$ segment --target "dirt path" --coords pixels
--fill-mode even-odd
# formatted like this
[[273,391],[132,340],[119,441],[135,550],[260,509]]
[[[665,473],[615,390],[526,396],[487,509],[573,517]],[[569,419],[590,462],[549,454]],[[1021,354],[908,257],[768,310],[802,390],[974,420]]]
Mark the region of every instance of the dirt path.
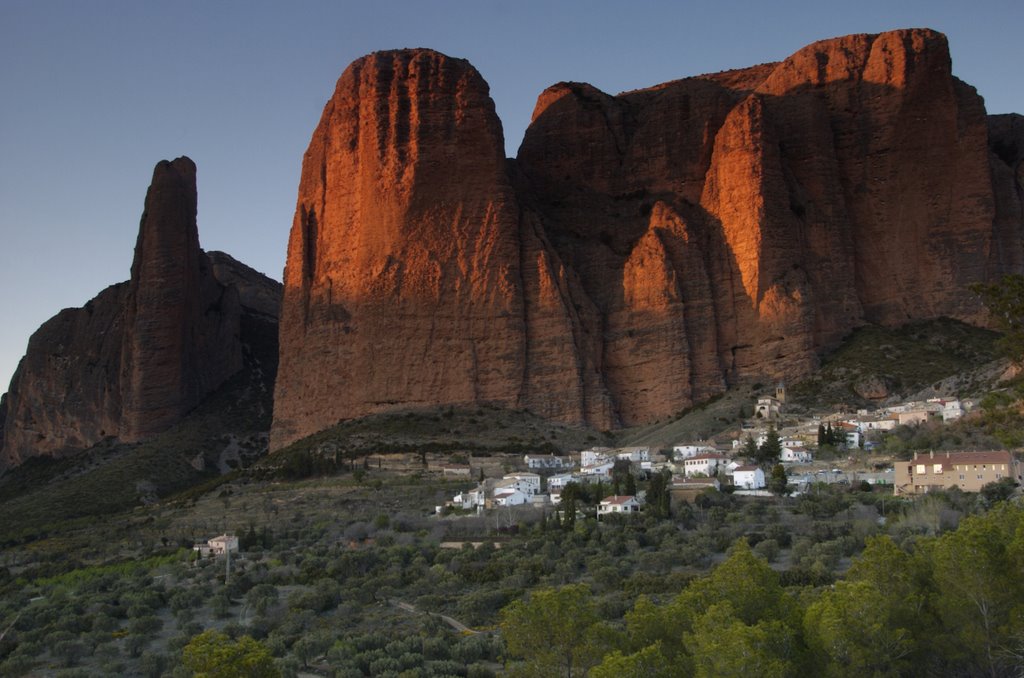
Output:
[[[470,628],[457,620],[449,616],[441,614],[436,614],[440,619],[457,631],[461,633],[474,634],[478,634],[482,632]],[[396,607],[413,614],[435,614],[422,611],[410,604],[403,601],[393,600],[391,601]]]

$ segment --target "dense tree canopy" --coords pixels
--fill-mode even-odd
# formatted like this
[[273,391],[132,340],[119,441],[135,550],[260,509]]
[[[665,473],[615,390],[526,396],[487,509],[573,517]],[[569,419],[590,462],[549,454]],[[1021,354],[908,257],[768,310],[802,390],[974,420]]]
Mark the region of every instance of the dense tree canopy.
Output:
[[224,634],[213,630],[208,630],[194,637],[183,650],[183,662],[198,678],[276,678],[280,675],[267,648],[249,636],[243,636],[236,641]]
[[834,676],[1020,676],[1024,664],[1024,506],[1003,500],[987,513],[965,517],[959,528],[936,537],[920,537],[900,547],[889,535],[869,538],[861,555],[855,558],[844,579],[824,588],[784,586],[779,575],[741,539],[733,545],[726,560],[663,604],[641,595],[625,615],[621,632],[612,633],[597,620],[589,590],[579,585],[533,593],[528,602],[517,602],[505,611],[503,626],[510,655],[526,658],[526,675],[574,675],[588,660],[597,663],[588,674],[597,678],[616,676]]

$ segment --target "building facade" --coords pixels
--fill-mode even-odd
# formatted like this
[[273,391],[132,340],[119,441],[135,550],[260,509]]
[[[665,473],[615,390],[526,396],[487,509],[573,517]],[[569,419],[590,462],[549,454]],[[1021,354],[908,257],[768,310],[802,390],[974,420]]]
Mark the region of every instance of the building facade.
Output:
[[1022,480],[1022,466],[1010,451],[944,452],[915,453],[913,460],[895,463],[894,494],[898,496],[922,494],[935,490],[957,487],[964,491],[977,492],[985,485],[1008,477],[1013,479],[1019,484]]

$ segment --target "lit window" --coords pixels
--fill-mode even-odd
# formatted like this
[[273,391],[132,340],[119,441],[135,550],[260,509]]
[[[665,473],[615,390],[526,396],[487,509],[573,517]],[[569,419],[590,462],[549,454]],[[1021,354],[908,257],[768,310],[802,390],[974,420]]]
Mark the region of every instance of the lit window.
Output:
[[942,464],[934,464],[933,467],[933,473],[937,474],[941,474],[942,472]]
[[922,464],[918,464],[916,472],[919,474],[925,474],[926,472],[926,465]]

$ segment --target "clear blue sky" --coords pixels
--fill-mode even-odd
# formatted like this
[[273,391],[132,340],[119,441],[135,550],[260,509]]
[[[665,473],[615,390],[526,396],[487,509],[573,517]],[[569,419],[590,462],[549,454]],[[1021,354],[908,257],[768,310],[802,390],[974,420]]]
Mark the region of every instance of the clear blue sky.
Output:
[[188,154],[198,164],[200,237],[204,249],[221,249],[275,278],[281,277],[303,152],[338,76],[351,61],[374,50],[427,46],[471,61],[487,80],[504,126],[508,155],[515,155],[538,93],[560,80],[586,81],[611,94],[691,75],[782,59],[811,41],[847,34],[926,25],[949,35],[955,74],[978,88],[991,112],[1024,112],[1020,32],[1024,24],[1024,1],[864,0],[857,2],[703,2],[467,0],[265,2],[258,0],[143,2],[136,0],[0,0],[0,392],[4,391],[32,331],[63,307],[81,305],[106,286],[127,279],[146,188],[156,161]]

